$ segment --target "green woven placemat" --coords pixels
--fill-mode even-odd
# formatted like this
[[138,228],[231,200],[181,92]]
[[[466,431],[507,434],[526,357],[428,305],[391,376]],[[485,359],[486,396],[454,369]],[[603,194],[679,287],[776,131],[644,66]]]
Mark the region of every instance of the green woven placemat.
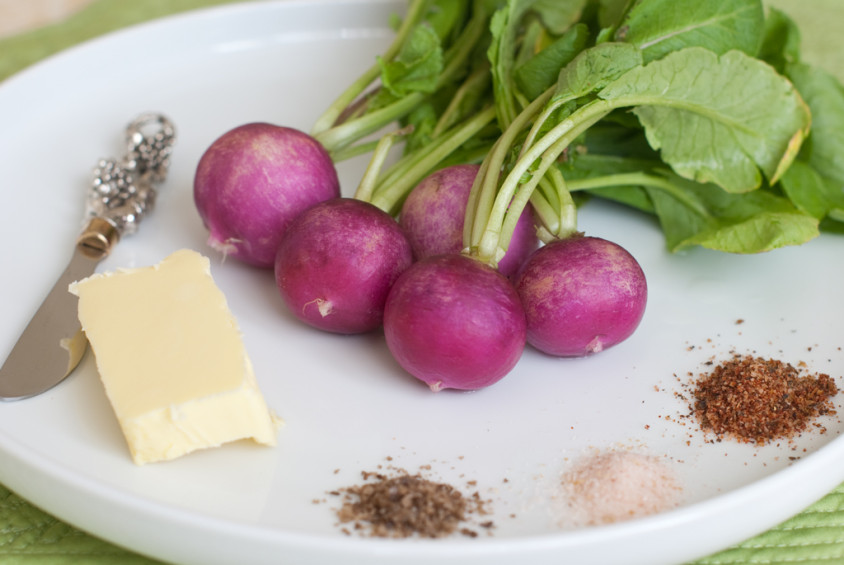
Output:
[[844,485],[841,485],[805,511],[774,528],[749,540],[707,558],[697,561],[695,565],[839,565],[844,564]]
[[[157,562],[119,548],[64,523],[35,507],[0,485],[0,560],[3,564],[42,565],[88,564],[93,565],[151,565]],[[844,565],[844,485],[841,485],[803,512],[763,534],[697,562],[693,565]],[[233,2],[238,0],[95,0],[90,6],[61,23],[0,41],[0,80],[58,51],[110,31],[151,19],[196,8]],[[839,29],[844,22],[844,0],[766,0],[770,4],[788,11],[802,27],[810,27],[814,33],[804,36],[804,54],[811,60],[821,65],[844,81],[844,58]]]
[[83,532],[58,520],[30,504],[4,487],[0,486],[0,563],[8,565],[153,565],[157,562],[132,553]]

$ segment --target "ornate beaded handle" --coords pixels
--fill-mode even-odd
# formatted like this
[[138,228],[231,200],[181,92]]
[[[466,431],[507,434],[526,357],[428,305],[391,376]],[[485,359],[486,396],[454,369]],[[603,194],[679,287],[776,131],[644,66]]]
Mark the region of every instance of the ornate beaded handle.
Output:
[[121,159],[101,159],[94,171],[94,177],[88,194],[86,212],[86,226],[76,244],[89,255],[97,257],[104,256],[121,236],[137,232],[139,222],[153,209],[156,196],[156,186],[165,180],[175,139],[175,130],[171,122],[163,115],[150,113],[141,115],[128,125],[126,130],[127,152]]

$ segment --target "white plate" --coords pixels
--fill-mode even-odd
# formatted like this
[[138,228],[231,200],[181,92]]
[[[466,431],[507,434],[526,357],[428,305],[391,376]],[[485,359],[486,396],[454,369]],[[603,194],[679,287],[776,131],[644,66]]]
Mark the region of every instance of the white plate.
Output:
[[[67,51],[0,85],[0,173],[3,195],[0,218],[3,246],[0,357],[4,357],[66,261],[82,215],[82,199],[94,161],[122,151],[122,127],[138,113],[154,109],[170,116],[180,132],[170,177],[156,208],[137,235],[122,241],[101,269],[153,264],[175,249],[189,247],[214,256],[213,272],[241,325],[261,385],[269,402],[286,420],[277,449],[235,444],[162,464],[134,467],[100,386],[90,354],[68,380],[40,397],[0,406],[0,481],[49,512],[98,536],[153,557],[181,563],[424,563],[579,563],[672,563],[708,554],[764,530],[805,508],[844,479],[842,423],[831,416],[823,420],[830,432],[761,448],[727,442],[709,444],[691,422],[678,423],[687,406],[675,396],[688,372],[699,371],[708,356],[725,357],[731,349],[797,362],[838,377],[844,372],[841,237],[823,237],[803,247],[746,257],[695,250],[673,256],[665,253],[662,236],[649,219],[611,206],[591,204],[581,213],[581,228],[624,244],[640,260],[650,280],[650,299],[644,323],[630,340],[595,357],[578,360],[549,359],[528,351],[515,371],[495,386],[475,393],[433,393],[399,371],[378,335],[341,338],[302,328],[281,308],[271,275],[212,255],[192,202],[192,175],[199,156],[212,140],[230,127],[257,119],[306,129],[337,92],[365,67],[389,40],[388,15],[404,4],[390,1],[352,0],[244,4],[188,14],[133,28]],[[392,466],[415,470],[430,464],[430,475],[469,492],[469,480],[491,504],[496,529],[477,538],[390,541],[342,534],[336,522],[337,499],[326,492],[360,482],[360,472]],[[561,529],[564,511],[556,497],[559,474],[585,449],[625,445],[663,457],[676,471],[684,487],[681,507],[655,516],[604,527]],[[359,160],[340,166],[346,192],[352,191],[365,163]]]

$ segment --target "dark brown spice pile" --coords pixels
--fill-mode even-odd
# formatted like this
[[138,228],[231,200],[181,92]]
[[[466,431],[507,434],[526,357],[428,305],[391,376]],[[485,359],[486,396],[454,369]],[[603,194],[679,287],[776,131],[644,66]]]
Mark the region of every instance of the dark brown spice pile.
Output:
[[[726,436],[748,443],[765,444],[778,439],[792,438],[807,429],[813,419],[820,415],[837,413],[831,399],[838,391],[834,380],[825,374],[803,375],[792,365],[781,361],[745,355],[735,357],[715,367],[711,373],[703,376],[695,383],[691,407],[703,430],[714,433],[719,437]],[[816,424],[822,433],[826,430]]]
[[[438,538],[447,536],[457,531],[472,538],[478,535],[473,530],[459,526],[473,513],[486,514],[484,506],[478,493],[468,498],[453,486],[428,480],[417,474],[412,475],[405,473],[390,477],[379,473],[363,472],[363,477],[366,482],[334,493],[344,495],[343,506],[336,512],[341,523],[354,523],[354,529],[373,537],[404,538],[416,535],[427,538]],[[487,528],[492,526],[491,521],[480,525]]]

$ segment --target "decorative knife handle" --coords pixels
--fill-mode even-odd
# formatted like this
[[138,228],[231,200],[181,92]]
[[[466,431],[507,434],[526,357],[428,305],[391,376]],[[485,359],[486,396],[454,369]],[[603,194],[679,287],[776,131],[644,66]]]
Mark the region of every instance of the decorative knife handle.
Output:
[[142,218],[154,207],[157,185],[164,181],[168,171],[176,130],[167,118],[159,114],[143,114],[128,125],[126,130],[127,152],[121,159],[101,159],[94,171],[94,177],[88,194],[86,210],[87,223],[77,243],[87,252],[97,257],[107,254],[110,248],[121,236],[135,233]]

